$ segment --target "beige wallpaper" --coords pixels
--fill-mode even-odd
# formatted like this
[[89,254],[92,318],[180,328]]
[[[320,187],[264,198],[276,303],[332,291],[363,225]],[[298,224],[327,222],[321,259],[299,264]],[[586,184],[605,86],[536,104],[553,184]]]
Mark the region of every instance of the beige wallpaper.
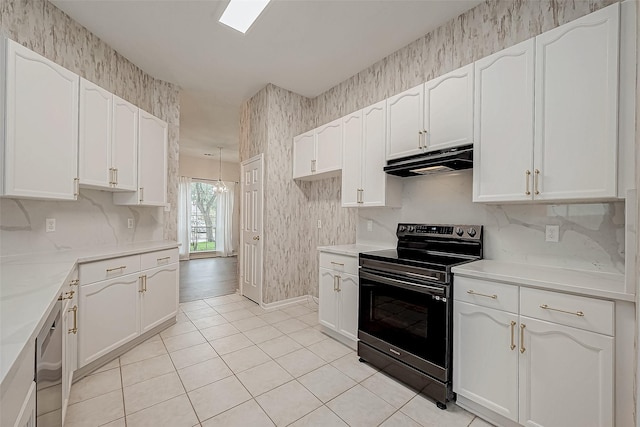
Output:
[[[357,210],[340,208],[340,177],[311,183],[294,182],[291,178],[291,149],[293,136],[340,117],[454,69],[589,13],[617,0],[489,0],[449,22],[311,100],[292,102],[296,95],[270,85],[243,106],[241,125],[240,158],[244,160],[261,152],[265,153],[268,168],[277,163],[278,169],[268,172],[266,187],[267,204],[271,203],[272,209],[265,209],[265,224],[270,223],[273,227],[265,228],[265,261],[264,288],[265,302],[271,302],[306,294],[317,295],[317,258],[315,246],[356,242]],[[298,111],[301,103],[309,106],[310,119]],[[317,230],[317,219],[322,219],[323,227]],[[273,208],[276,203],[283,208]]]
[[[0,205],[0,231],[2,239],[1,254],[5,254],[61,249],[99,244],[113,244],[163,238],[176,239],[176,217],[178,161],[179,119],[179,88],[174,85],[152,78],[46,0],[0,0],[0,34],[12,39],[168,122],[169,126],[168,190],[167,199],[171,207],[169,213],[157,208],[132,208],[113,205],[108,193],[82,189],[78,202],[67,203],[36,201],[5,200]],[[68,231],[45,235],[40,219],[43,214],[56,218],[61,229]],[[89,218],[93,226],[80,231],[73,224],[84,218]],[[136,227],[132,229],[122,228],[128,216],[136,219]]]

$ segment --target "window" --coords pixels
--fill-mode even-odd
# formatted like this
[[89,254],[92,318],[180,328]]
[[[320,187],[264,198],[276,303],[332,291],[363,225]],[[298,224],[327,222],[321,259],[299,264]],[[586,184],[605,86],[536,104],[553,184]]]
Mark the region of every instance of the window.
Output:
[[210,252],[216,250],[216,234],[217,212],[217,193],[214,192],[212,184],[201,182],[191,182],[191,202],[192,202],[190,223],[191,227],[190,248],[190,253],[203,252]]

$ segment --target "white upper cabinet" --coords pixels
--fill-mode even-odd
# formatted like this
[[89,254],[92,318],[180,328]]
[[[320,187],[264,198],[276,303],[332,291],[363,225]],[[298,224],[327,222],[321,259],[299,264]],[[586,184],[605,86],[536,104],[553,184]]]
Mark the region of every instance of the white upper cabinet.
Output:
[[138,116],[138,107],[114,95],[113,96],[113,115],[112,138],[111,156],[112,160],[112,172],[114,175],[114,188],[121,190],[135,191],[137,187],[137,162]]
[[387,99],[387,144],[386,159],[390,160],[415,155],[424,152],[449,148],[473,143],[473,80],[474,68],[473,63],[458,69]]
[[293,179],[299,179],[314,180],[336,175],[342,169],[342,117],[318,128],[297,136],[293,140]]
[[473,143],[473,105],[474,65],[470,64],[425,83],[424,94],[424,113],[423,146],[428,151],[444,149]]
[[84,79],[80,79],[79,122],[79,181],[81,186],[104,188],[112,187],[112,168],[111,144],[112,136],[112,94],[98,86]]
[[313,130],[294,137],[293,144],[294,161],[293,166],[293,179],[309,176],[313,174],[315,170],[315,131]]
[[537,200],[569,199],[608,198],[617,196],[617,146],[618,100],[619,36],[620,4],[616,3],[536,37],[535,122],[535,139],[534,166],[537,176]]
[[102,189],[135,191],[137,179],[137,152],[138,108],[85,79],[81,79],[80,86],[80,104],[79,169],[80,186]]
[[113,196],[115,204],[131,205],[162,206],[166,205],[167,173],[167,152],[168,130],[167,123],[152,115],[139,109],[138,156],[138,187],[136,192],[127,192],[115,193]]
[[580,200],[617,198],[618,152],[618,60],[620,4],[612,5],[476,62],[475,138],[474,153],[474,202],[543,200]]
[[387,136],[387,148],[386,159],[400,158],[409,156],[419,154],[423,151],[423,134],[424,84],[415,87],[387,99]]
[[4,169],[0,174],[2,195],[20,198],[53,199],[73,200],[77,198],[78,144],[78,96],[79,76],[11,40],[6,39],[0,44],[3,51],[0,55],[4,64],[0,64],[2,91],[6,90],[0,103],[4,111],[3,127],[0,131],[0,143],[4,157],[1,164]]
[[338,119],[316,129],[316,163],[314,172],[318,174],[338,170],[342,168],[342,119]]
[[530,200],[533,168],[533,149],[534,91],[534,38],[477,61],[475,67],[475,133],[473,183],[473,200],[478,202],[491,201],[511,201]]
[[342,207],[349,207],[400,206],[401,182],[398,177],[387,175],[383,170],[385,163],[385,146],[386,134],[385,123],[386,119],[385,108],[385,100],[343,118],[343,156],[345,160],[342,173]]

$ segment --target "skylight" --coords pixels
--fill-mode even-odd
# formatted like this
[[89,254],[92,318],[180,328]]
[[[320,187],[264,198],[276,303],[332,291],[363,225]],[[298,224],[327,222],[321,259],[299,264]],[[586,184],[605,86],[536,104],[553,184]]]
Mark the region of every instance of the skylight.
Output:
[[219,20],[222,23],[240,32],[245,33],[250,27],[268,4],[270,0],[231,0]]

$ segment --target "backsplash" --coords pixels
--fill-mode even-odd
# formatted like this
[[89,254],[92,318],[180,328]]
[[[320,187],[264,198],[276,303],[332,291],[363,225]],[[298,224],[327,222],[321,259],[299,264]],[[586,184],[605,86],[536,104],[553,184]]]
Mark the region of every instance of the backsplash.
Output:
[[[618,273],[625,273],[624,251],[625,247],[625,202],[581,204],[496,204],[472,203],[472,171],[468,171],[404,179],[402,209],[359,209],[357,237],[358,242],[396,246],[395,230],[398,222],[419,223],[484,225],[484,258],[504,261]],[[559,243],[545,242],[545,225],[559,225]],[[367,223],[370,219],[373,223],[373,231],[367,232]]]
[[[161,208],[132,208],[113,205],[110,192],[81,189],[78,201],[60,202],[0,199],[0,256],[6,255],[150,240],[167,239],[175,240],[177,236],[177,199],[179,120],[179,87],[156,79],[144,72],[46,0],[0,1],[0,35],[10,38],[141,108],[168,122],[168,179],[167,200],[170,204],[170,212],[163,212]],[[57,232],[44,233],[45,218],[56,218]],[[127,219],[133,217],[136,225],[133,229],[127,229]]]

